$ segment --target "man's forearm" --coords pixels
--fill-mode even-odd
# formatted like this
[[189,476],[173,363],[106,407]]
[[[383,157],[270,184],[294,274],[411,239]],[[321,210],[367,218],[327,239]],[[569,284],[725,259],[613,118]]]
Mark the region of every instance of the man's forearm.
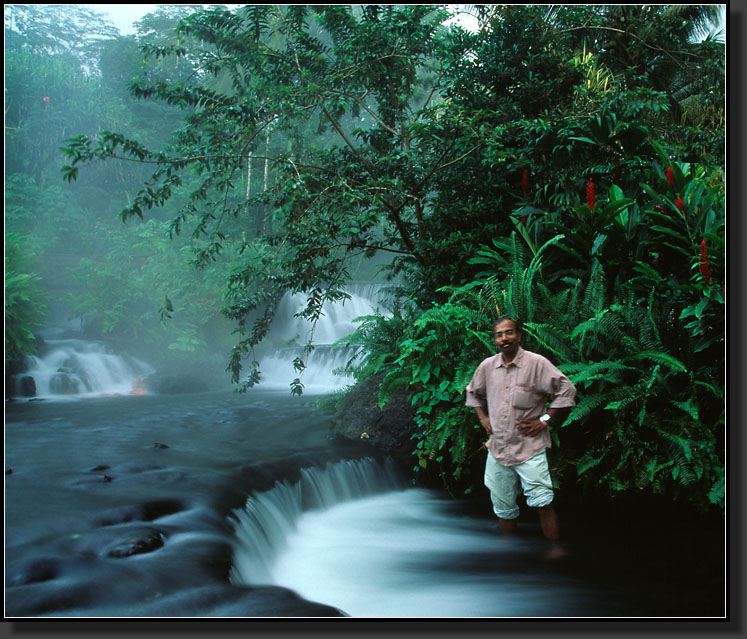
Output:
[[492,434],[492,428],[487,410],[485,408],[477,406],[479,407],[473,407],[476,414],[480,423],[483,428],[488,434]]
[[568,414],[571,408],[563,407],[561,408],[548,408],[546,412],[550,417],[550,423],[555,424],[564,421]]

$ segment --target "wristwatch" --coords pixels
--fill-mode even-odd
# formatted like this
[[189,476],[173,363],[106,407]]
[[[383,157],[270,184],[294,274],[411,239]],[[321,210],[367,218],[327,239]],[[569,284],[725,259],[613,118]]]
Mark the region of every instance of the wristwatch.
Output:
[[549,414],[545,413],[547,414],[544,414],[538,419],[542,422],[546,424],[548,423],[551,418]]

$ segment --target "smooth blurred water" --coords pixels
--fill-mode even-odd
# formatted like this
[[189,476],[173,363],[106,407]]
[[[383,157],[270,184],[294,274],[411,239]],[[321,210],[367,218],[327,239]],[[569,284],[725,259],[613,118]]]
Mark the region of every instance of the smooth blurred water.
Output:
[[[516,537],[499,534],[486,493],[478,516],[440,492],[412,488],[390,461],[349,455],[351,449],[335,450],[328,437],[331,417],[316,408],[314,396],[292,397],[286,390],[292,372],[269,369],[269,382],[242,396],[228,392],[163,396],[133,393],[138,380],[153,370],[146,364],[79,340],[56,341],[44,356],[32,361],[41,397],[6,404],[5,445],[6,612],[12,616],[327,616],[342,613],[357,618],[502,618],[717,617],[724,614],[724,550],[719,531],[670,526],[657,531],[644,517],[621,530],[585,509],[574,522],[561,510],[563,554],[543,539],[532,512],[524,513]],[[339,387],[332,350],[319,351],[322,357],[307,369],[303,380],[309,390],[329,392]],[[111,550],[157,535],[164,545],[130,557],[111,556]],[[362,296],[345,311],[347,318],[371,308]],[[63,374],[69,393],[53,390],[50,379]],[[352,326],[333,316],[340,332]],[[334,325],[326,327],[328,340],[335,337]]]
[[75,397],[93,397],[103,395],[113,395],[136,394],[143,390],[143,380],[155,371],[150,364],[125,354],[110,352],[103,343],[72,339],[47,340],[44,354],[28,356],[27,371],[22,375],[33,377],[36,388],[36,397],[46,399],[61,399]]
[[[299,521],[271,572],[274,583],[291,588],[307,599],[332,604],[354,617],[378,618],[395,617],[525,617],[597,615],[612,611],[606,593],[594,587],[584,586],[560,575],[552,576],[531,568],[547,549],[540,540],[500,538],[487,522],[457,517],[448,512],[438,496],[424,490],[410,489],[371,497],[337,505],[328,510],[307,513]],[[517,561],[529,559],[524,575]]]
[[308,469],[299,483],[278,483],[272,490],[250,497],[245,508],[233,513],[236,534],[232,583],[254,585],[271,584],[289,588],[306,599],[337,607],[350,616],[367,618],[496,617],[551,617],[606,616],[620,613],[614,587],[606,588],[599,579],[590,584],[577,581],[572,574],[557,570],[557,546],[548,544],[531,525],[525,536],[501,537],[492,520],[475,518],[459,512],[458,505],[433,490],[400,487],[393,471],[370,460],[342,462],[323,468]]
[[[349,298],[324,305],[322,314],[316,322],[310,322],[299,315],[306,305],[306,294],[286,294],[281,301],[276,312],[276,320],[259,350],[263,384],[265,388],[287,388],[291,380],[299,377],[304,386],[304,392],[318,394],[352,385],[355,381],[352,376],[341,372],[350,359],[360,352],[360,347],[355,345],[335,344],[341,339],[354,333],[358,327],[357,319],[378,312],[384,315],[389,313],[382,308],[382,290],[380,284],[367,284],[347,287]],[[294,369],[293,362],[296,357],[302,360],[306,368],[301,374]],[[309,353],[304,353],[304,346],[313,338],[314,349]]]

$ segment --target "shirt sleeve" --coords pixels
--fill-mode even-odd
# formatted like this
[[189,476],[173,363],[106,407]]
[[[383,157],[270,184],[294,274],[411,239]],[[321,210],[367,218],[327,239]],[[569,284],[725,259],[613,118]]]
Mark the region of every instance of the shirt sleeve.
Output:
[[549,386],[550,408],[572,408],[575,404],[575,399],[576,391],[575,387],[566,375],[550,362],[545,359],[546,363],[543,372]]
[[469,407],[484,407],[487,405],[486,396],[486,377],[484,364],[480,364],[475,372],[470,382],[466,388],[466,400],[465,405]]

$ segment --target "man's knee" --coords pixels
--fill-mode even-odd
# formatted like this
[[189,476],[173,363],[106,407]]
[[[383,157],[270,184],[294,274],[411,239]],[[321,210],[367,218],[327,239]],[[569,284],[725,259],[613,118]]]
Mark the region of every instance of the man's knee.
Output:
[[549,512],[553,510],[554,510],[554,505],[552,501],[542,506],[534,506],[534,508],[540,512]]
[[551,506],[554,499],[554,493],[552,489],[544,486],[536,486],[527,491],[525,494],[527,501],[527,506],[538,509],[547,508]]

